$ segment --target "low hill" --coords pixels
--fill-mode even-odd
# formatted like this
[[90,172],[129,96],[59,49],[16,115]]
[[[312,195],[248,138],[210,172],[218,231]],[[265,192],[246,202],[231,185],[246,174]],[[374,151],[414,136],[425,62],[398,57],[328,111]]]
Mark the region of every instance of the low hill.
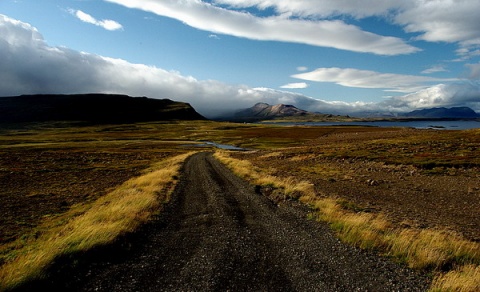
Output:
[[480,118],[480,115],[468,107],[458,107],[446,108],[442,107],[440,108],[436,108],[417,110],[402,115],[402,117],[413,118],[441,119],[443,118],[450,119],[469,119]]
[[177,120],[204,120],[205,118],[195,111],[195,109],[186,103],[177,102],[167,99],[153,99],[145,97],[132,97],[125,95],[103,94],[77,94],[73,95],[27,95],[7,97],[0,97],[0,123],[17,123],[63,121],[77,121],[93,123],[125,123],[154,121]]

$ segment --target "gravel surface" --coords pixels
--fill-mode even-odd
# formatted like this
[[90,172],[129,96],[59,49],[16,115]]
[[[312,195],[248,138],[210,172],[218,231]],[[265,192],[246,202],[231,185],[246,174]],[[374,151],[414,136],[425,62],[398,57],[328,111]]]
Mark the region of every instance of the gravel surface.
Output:
[[128,239],[132,241],[126,254],[121,253],[111,261],[98,260],[52,284],[52,290],[87,291],[425,291],[430,283],[428,278],[369,252],[359,250],[339,242],[325,224],[306,219],[309,210],[294,201],[277,206],[264,196],[255,193],[254,188],[236,176],[208,153],[199,153],[188,159],[183,169],[184,173],[170,203],[159,217]]

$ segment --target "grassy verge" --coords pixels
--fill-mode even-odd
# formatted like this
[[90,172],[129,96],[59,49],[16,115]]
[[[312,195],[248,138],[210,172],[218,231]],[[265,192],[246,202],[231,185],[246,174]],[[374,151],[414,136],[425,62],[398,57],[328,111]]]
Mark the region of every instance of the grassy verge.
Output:
[[163,202],[168,201],[181,165],[191,153],[187,153],[167,159],[154,165],[141,176],[129,180],[111,192],[94,202],[89,209],[80,215],[74,217],[67,223],[47,231],[32,242],[15,251],[15,256],[0,268],[0,291],[13,288],[29,280],[42,277],[44,271],[57,257],[80,251],[85,251],[95,246],[108,244],[114,241],[119,235],[134,231],[138,226],[148,220],[152,214],[158,211]]
[[255,167],[248,161],[231,158],[224,152],[217,152],[215,156],[238,175],[257,185],[269,185],[283,190],[286,197],[295,197],[308,204],[315,210],[314,217],[329,223],[332,228],[343,241],[364,248],[374,249],[386,255],[406,264],[411,268],[434,272],[435,276],[431,287],[431,291],[480,291],[480,244],[466,240],[451,232],[440,230],[416,229],[395,227],[380,214],[360,212],[351,203],[336,199],[325,197],[321,198],[316,195],[313,185],[305,181],[297,180],[292,177],[286,179],[269,175],[266,171]]
[[298,199],[300,195],[312,197],[315,196],[315,191],[313,185],[306,181],[297,180],[294,177],[282,178],[270,175],[260,169],[253,166],[250,162],[229,157],[227,153],[222,151],[217,151],[214,155],[216,158],[226,165],[238,175],[254,184],[262,186],[271,186],[282,189],[284,194],[285,199],[291,198]]

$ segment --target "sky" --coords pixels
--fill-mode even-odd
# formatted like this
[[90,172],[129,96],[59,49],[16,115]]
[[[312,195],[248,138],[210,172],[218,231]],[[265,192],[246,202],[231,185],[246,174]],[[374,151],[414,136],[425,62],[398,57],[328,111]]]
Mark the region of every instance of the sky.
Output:
[[251,106],[258,102],[292,104],[302,109],[324,113],[357,115],[372,114],[396,114],[424,108],[468,106],[480,113],[480,0],[242,0],[26,0],[0,0],[0,96],[47,93],[63,94],[84,93],[114,93],[170,99],[189,103],[203,115],[212,117]]

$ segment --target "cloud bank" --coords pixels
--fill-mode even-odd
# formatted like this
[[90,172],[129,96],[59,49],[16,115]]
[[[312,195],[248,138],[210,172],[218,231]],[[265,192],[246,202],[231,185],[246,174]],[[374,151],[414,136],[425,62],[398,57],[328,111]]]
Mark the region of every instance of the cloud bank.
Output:
[[447,84],[440,84],[400,97],[393,97],[383,102],[378,104],[379,106],[392,111],[407,111],[413,109],[417,109],[435,107],[443,107],[466,106],[470,107],[476,111],[480,111],[480,83],[472,81],[470,82],[466,82]]
[[[97,92],[126,94],[134,96],[146,96],[154,98],[169,98],[190,103],[201,113],[208,116],[214,116],[224,112],[249,107],[257,102],[262,101],[274,104],[278,102],[292,103],[299,95],[292,93],[278,91],[274,93],[264,94],[264,89],[256,89],[243,85],[231,85],[213,80],[198,80],[190,76],[184,76],[180,73],[142,64],[133,64],[121,59],[115,59],[73,50],[62,47],[52,47],[47,44],[37,29],[26,23],[0,15],[0,96],[5,96],[25,94],[55,93],[60,94]],[[302,99],[311,99],[302,95]]]
[[388,91],[403,92],[408,93],[420,90],[426,88],[428,83],[458,81],[458,79],[449,79],[435,78],[423,76],[406,75],[387,73],[382,73],[373,71],[348,68],[319,68],[310,72],[295,74],[291,77],[310,81],[325,82],[332,82],[346,87],[367,88],[382,88]]
[[[393,97],[379,103],[348,103],[337,101],[322,101],[300,94],[266,88],[253,88],[243,85],[231,85],[213,80],[198,80],[194,77],[181,75],[180,73],[142,64],[133,64],[124,60],[110,58],[73,50],[63,47],[50,47],[36,29],[28,24],[0,14],[0,96],[48,93],[52,94],[87,93],[115,93],[156,98],[169,98],[190,103],[201,113],[209,117],[213,117],[225,112],[249,107],[258,102],[293,104],[306,110],[337,114],[353,114],[363,112],[398,112],[429,107],[467,105],[480,112],[480,83],[472,81],[467,83],[440,84],[400,97]],[[480,64],[471,64],[473,74],[478,75]],[[341,71],[330,75],[329,79],[339,78]],[[350,74],[365,74],[365,72],[354,71]],[[366,79],[364,85],[374,81]]]
[[408,44],[398,37],[384,36],[365,31],[356,26],[348,24],[340,20],[314,20],[306,18],[292,18],[288,13],[265,17],[259,17],[243,11],[228,9],[210,3],[197,0],[165,0],[161,1],[153,0],[139,0],[135,1],[123,0],[104,0],[131,8],[135,8],[154,13],[158,15],[179,20],[192,27],[218,34],[224,34],[256,40],[291,42],[323,47],[327,47],[357,52],[385,55],[394,55],[414,53],[421,50]]
[[121,24],[115,21],[106,19],[107,20],[98,20],[96,19],[92,16],[80,10],[76,10],[70,9],[68,11],[77,18],[83,22],[95,25],[111,31],[117,30],[121,30],[123,27]]

